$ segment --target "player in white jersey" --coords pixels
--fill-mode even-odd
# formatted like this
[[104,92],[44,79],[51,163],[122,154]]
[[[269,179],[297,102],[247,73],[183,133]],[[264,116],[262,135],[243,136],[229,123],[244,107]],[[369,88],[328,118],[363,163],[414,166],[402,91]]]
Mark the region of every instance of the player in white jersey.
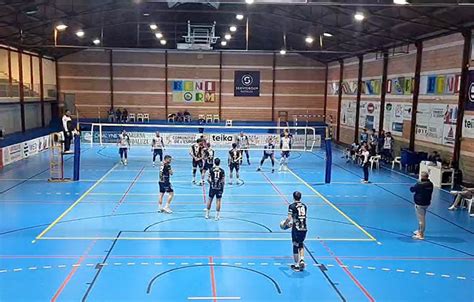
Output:
[[[240,149],[242,153],[245,153],[248,165],[250,165],[249,152],[249,144],[250,146],[249,138],[247,135],[242,132],[241,131],[239,136],[237,136],[237,145],[239,149]],[[242,158],[243,160],[243,157]]]
[[292,138],[288,130],[285,130],[280,140],[281,157],[279,171],[284,171],[288,170],[288,164],[290,153],[292,142]]
[[119,134],[119,139],[117,143],[117,144],[119,147],[119,152],[121,160],[121,162],[123,165],[127,165],[128,161],[128,150],[130,147],[130,138],[128,134],[125,130],[124,131],[123,129],[121,134]]
[[156,134],[154,138],[153,136],[152,143],[153,161],[153,166],[157,165],[156,164],[156,158],[159,154],[160,160],[161,163],[163,160],[163,151],[165,146],[164,145],[163,137],[161,137],[159,132],[156,132]]
[[274,153],[275,146],[273,142],[273,138],[272,140],[271,136],[268,140],[268,142],[264,147],[263,155],[258,168],[257,171],[261,171],[261,168],[264,162],[267,158],[270,158],[272,165],[272,174],[274,171],[274,166],[275,162]]

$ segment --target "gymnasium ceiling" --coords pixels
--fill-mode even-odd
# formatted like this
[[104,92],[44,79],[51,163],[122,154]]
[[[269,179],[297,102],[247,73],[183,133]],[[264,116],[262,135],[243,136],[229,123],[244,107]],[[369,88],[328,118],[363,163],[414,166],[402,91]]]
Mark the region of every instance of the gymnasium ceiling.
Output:
[[[38,52],[51,56],[59,57],[86,47],[95,47],[91,41],[95,38],[101,38],[101,47],[176,49],[176,43],[182,41],[187,29],[187,22],[209,24],[216,22],[216,34],[222,38],[232,24],[237,28],[227,46],[221,46],[219,41],[213,49],[238,50],[278,51],[282,48],[305,55],[322,62],[328,62],[366,52],[387,49],[411,43],[418,39],[471,29],[474,24],[474,2],[470,0],[457,1],[453,0],[422,1],[411,0],[409,5],[394,5],[392,0],[330,1],[317,1],[291,0],[287,1],[257,0],[252,4],[246,4],[244,0],[208,1],[180,1],[140,0],[58,0],[54,1],[28,0],[0,0],[0,43]],[[149,27],[150,23],[156,23],[168,43],[163,47]],[[60,21],[69,26],[65,31],[59,32],[56,47],[54,40],[54,28]],[[355,21],[353,16],[356,11],[363,12],[366,18],[361,22]],[[74,33],[82,28],[86,35],[79,39]],[[313,37],[314,41],[311,45],[304,41],[307,36]],[[243,20],[236,20],[237,13],[245,15]],[[245,30],[248,16],[248,36]],[[330,33],[333,37],[325,37],[323,33]]]

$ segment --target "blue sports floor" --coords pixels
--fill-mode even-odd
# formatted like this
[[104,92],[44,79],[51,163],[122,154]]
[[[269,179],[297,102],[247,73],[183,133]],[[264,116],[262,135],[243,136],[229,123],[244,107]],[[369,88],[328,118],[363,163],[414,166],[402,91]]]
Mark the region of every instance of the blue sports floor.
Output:
[[[191,164],[186,149],[172,149],[165,151],[174,157],[172,182],[176,193],[172,206],[174,213],[170,215],[157,213],[157,186],[158,168],[152,167],[149,147],[132,147],[129,156],[129,166],[119,166],[116,146],[87,148],[82,153],[82,181],[74,183],[48,183],[48,151],[0,170],[0,301],[212,301],[231,300],[254,301],[474,301],[474,220],[463,211],[451,212],[447,210],[452,198],[447,192],[436,190],[427,219],[426,241],[415,241],[410,237],[417,224],[409,187],[415,180],[400,173],[382,169],[371,174],[372,184],[360,185],[362,171],[359,167],[345,163],[338,151],[334,151],[333,184],[324,185],[324,155],[320,150],[313,153],[292,153],[289,172],[272,174],[267,161],[263,172],[255,172],[262,151],[251,152],[252,166],[242,166],[243,185],[226,186],[223,199],[222,218],[219,222],[203,219],[207,188],[191,185]],[[286,217],[291,192],[300,190],[309,209],[309,231],[306,243],[306,271],[297,274],[288,267],[292,260],[291,232],[279,230],[279,222]],[[226,151],[219,151],[220,158],[226,158]]]

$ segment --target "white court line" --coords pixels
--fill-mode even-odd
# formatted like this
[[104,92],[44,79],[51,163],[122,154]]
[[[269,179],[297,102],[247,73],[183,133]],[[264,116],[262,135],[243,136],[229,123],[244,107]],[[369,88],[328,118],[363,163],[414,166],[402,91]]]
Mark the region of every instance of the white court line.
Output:
[[[189,237],[118,237],[120,238],[112,237],[43,237],[39,240],[134,240],[138,241],[140,240],[163,241],[290,241],[291,237],[279,238],[253,237],[193,237],[195,238]],[[307,238],[306,241],[341,241],[368,242],[372,242],[373,240],[369,238]]]
[[240,297],[189,297],[186,299],[191,300],[239,300],[242,298]]
[[[234,196],[231,192],[225,195],[231,197],[280,197],[280,195],[276,194],[239,194]],[[157,196],[160,194],[158,193],[130,193],[126,195],[129,196]],[[117,195],[121,196],[124,194],[122,193],[102,192],[92,193],[94,192],[87,194],[90,195]],[[179,194],[175,194],[174,196],[201,196],[202,198],[203,193],[183,193]],[[305,194],[305,196],[310,196],[320,198],[318,195],[312,194]]]

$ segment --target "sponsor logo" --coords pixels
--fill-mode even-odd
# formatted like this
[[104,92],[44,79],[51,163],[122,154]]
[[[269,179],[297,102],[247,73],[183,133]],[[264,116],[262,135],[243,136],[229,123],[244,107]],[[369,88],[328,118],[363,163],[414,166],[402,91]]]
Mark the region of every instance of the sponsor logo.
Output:
[[211,142],[229,142],[229,143],[233,142],[234,137],[232,136],[234,135],[218,134],[215,134],[211,135]]
[[253,82],[253,77],[249,74],[245,74],[244,76],[243,74],[241,81],[244,86],[250,86]]

